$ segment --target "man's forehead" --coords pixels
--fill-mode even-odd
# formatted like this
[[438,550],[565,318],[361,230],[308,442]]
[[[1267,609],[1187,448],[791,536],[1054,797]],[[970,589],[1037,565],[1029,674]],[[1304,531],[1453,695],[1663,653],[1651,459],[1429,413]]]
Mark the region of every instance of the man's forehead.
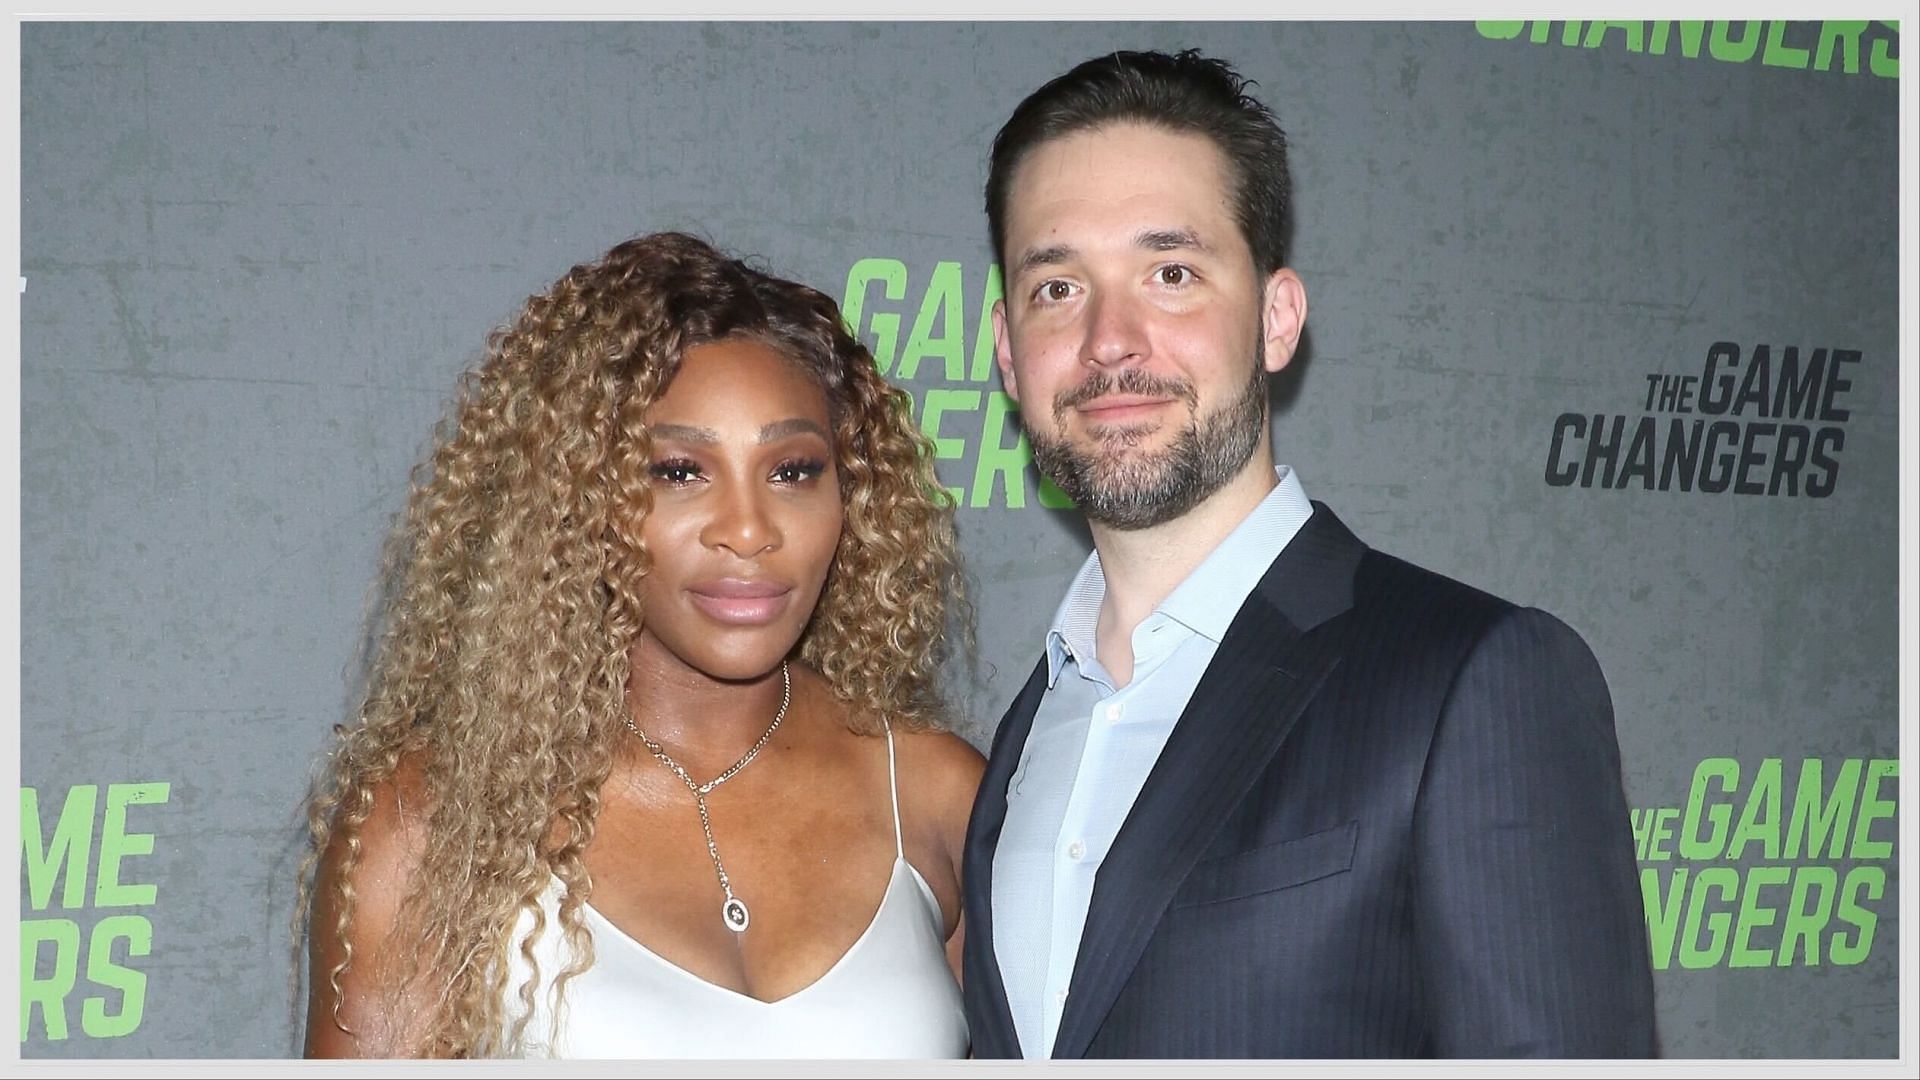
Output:
[[1008,194],[1009,269],[1022,264],[1025,251],[1075,245],[1073,236],[1049,234],[1096,230],[1109,242],[1168,250],[1180,246],[1230,246],[1238,228],[1233,218],[1225,157],[1206,135],[1129,123],[1064,134],[1034,147],[1016,169]]

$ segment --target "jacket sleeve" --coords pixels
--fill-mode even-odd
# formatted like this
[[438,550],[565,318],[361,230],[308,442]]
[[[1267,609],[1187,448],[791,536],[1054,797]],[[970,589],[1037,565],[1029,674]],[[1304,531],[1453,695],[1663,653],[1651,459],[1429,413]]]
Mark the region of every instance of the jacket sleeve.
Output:
[[1545,612],[1517,608],[1493,623],[1456,672],[1429,749],[1414,816],[1413,923],[1434,1054],[1451,1057],[1623,1058],[1651,1056],[1656,1047],[1649,951],[1609,693],[1590,650],[1575,632]]

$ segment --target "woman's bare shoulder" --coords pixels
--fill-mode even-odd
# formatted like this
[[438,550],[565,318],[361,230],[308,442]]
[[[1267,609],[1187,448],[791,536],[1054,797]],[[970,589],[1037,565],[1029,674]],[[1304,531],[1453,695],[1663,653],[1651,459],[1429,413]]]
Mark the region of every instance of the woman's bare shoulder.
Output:
[[956,732],[942,729],[909,730],[896,727],[895,731],[903,751],[920,755],[926,766],[931,768],[970,771],[976,776],[984,768],[985,758],[971,743]]
[[981,753],[965,739],[950,731],[938,730],[896,731],[896,743],[900,757],[903,794],[912,790],[916,802],[944,817],[956,812],[963,817],[969,812],[986,763]]
[[423,755],[415,753],[401,759],[391,774],[367,785],[369,805],[365,819],[349,830],[335,827],[322,862],[322,876],[338,873],[346,860],[349,846],[356,848],[353,859],[356,892],[398,883],[395,879],[404,879],[418,862],[426,844],[432,804]]

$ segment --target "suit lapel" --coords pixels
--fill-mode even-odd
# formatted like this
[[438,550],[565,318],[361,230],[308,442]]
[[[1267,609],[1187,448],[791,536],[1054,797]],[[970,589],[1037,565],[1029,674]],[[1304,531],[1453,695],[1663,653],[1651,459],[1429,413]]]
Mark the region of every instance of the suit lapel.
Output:
[[998,727],[969,822],[963,864],[964,904],[967,926],[963,960],[964,983],[975,1055],[979,1057],[1018,1057],[1021,1053],[993,943],[992,890],[994,852],[1005,820],[1007,787],[1020,759],[1046,686],[1047,661],[1044,654],[1025,686],[1009,708]]
[[1052,1052],[1057,1059],[1083,1056],[1146,946],[1173,895],[1209,841],[1265,769],[1310,700],[1340,659],[1333,635],[1306,633],[1351,605],[1352,575],[1364,548],[1322,505],[1277,559],[1236,615],[1098,871],[1065,1008]]

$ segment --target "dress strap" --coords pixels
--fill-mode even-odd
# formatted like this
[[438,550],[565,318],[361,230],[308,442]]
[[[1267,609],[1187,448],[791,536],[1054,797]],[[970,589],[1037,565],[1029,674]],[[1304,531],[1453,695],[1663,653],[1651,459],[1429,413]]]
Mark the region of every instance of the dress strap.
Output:
[[892,799],[893,820],[896,843],[896,856],[904,860],[904,849],[899,811],[894,742],[890,724],[883,715],[882,719],[888,742],[890,794]]

